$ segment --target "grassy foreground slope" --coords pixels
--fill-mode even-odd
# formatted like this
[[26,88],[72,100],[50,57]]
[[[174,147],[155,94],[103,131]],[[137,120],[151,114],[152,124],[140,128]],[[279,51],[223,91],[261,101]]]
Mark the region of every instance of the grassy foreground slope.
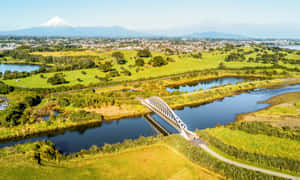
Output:
[[206,133],[220,140],[224,143],[230,145],[247,152],[261,154],[268,156],[282,157],[287,158],[298,160],[300,161],[300,141],[293,140],[270,136],[260,134],[256,135],[247,133],[243,131],[237,130],[233,130],[229,128],[219,127],[220,128],[215,128],[207,130]]
[[215,149],[218,153],[222,154],[235,161],[240,161],[241,163],[248,164],[255,166],[280,172],[281,171],[287,174],[292,174],[295,176],[300,176],[300,161],[299,157],[300,145],[300,141],[286,138],[278,137],[262,134],[252,134],[247,132],[226,127],[216,127],[218,128],[208,129],[204,131],[198,131],[198,134],[205,140],[211,144],[211,148]]
[[151,146],[132,149],[116,154],[102,155],[101,154],[89,156],[83,158],[79,158],[58,164],[54,163],[47,163],[43,165],[39,165],[35,162],[22,157],[21,155],[9,156],[8,158],[0,159],[1,179],[53,179],[55,176],[55,179],[113,179],[204,179],[225,179],[221,176],[214,173],[193,163],[184,156],[175,150],[165,145],[151,145]]

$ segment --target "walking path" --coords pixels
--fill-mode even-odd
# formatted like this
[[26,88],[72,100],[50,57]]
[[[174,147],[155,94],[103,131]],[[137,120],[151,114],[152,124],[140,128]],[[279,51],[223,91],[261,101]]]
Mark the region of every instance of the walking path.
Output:
[[233,161],[222,156],[218,154],[209,148],[207,144],[203,142],[200,138],[199,138],[195,140],[191,140],[190,142],[195,145],[200,147],[208,153],[214,157],[226,163],[236,166],[251,170],[260,172],[271,175],[288,179],[296,180],[300,180],[300,177],[298,177],[282,173],[269,170],[256,167],[244,164],[234,161]]

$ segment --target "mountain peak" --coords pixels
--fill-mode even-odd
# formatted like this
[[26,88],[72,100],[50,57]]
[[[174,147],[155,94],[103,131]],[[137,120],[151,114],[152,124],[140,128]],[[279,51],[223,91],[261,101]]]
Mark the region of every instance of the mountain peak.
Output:
[[61,27],[72,26],[66,22],[66,21],[61,18],[57,16],[56,16],[52,18],[45,23],[41,24],[41,26],[48,27]]

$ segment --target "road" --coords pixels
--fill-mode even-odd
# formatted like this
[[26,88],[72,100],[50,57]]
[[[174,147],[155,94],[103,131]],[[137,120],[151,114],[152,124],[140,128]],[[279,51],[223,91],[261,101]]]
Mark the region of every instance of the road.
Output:
[[246,164],[238,163],[240,162],[233,161],[222,156],[218,154],[209,148],[207,144],[205,143],[200,139],[196,140],[192,140],[190,141],[191,143],[200,147],[208,153],[219,160],[220,160],[226,163],[236,166],[251,170],[260,172],[271,175],[288,179],[296,180],[300,180],[300,177],[298,177],[286,174],[273,171],[256,167],[255,166],[251,166]]

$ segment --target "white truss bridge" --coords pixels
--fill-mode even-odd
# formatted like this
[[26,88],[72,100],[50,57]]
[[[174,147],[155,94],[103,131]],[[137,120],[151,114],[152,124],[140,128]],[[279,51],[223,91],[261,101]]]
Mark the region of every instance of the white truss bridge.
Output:
[[175,113],[168,105],[167,103],[160,98],[156,96],[152,96],[152,97],[145,99],[139,99],[143,105],[150,109],[152,111],[157,114],[161,117],[172,126],[177,129],[180,133],[185,139],[190,140],[195,139],[197,136],[192,132],[188,130],[186,125]]

